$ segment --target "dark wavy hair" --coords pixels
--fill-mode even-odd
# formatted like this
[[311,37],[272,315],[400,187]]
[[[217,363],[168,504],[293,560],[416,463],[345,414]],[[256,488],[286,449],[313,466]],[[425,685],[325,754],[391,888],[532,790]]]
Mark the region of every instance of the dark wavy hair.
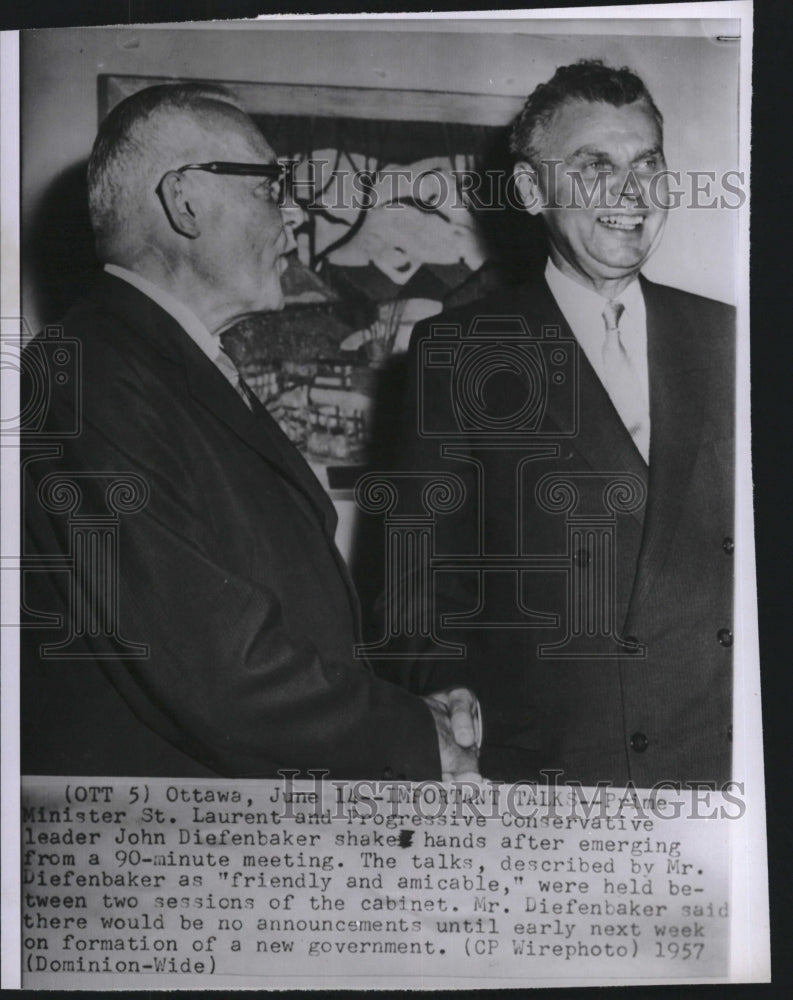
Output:
[[618,107],[644,100],[655,118],[659,131],[663,132],[663,118],[641,78],[627,66],[618,69],[605,65],[600,59],[583,59],[573,64],[559,67],[550,80],[537,86],[527,99],[523,108],[513,122],[510,139],[510,150],[517,159],[527,161],[536,167],[540,158],[536,143],[538,133],[548,125],[554,113],[568,101],[579,100],[605,103]]

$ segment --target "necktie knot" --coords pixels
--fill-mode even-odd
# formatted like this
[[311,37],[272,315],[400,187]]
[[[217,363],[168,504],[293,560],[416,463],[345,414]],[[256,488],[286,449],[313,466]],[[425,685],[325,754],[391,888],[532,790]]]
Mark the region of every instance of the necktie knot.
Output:
[[613,331],[618,330],[618,325],[625,308],[621,302],[614,300],[608,300],[602,314],[606,327],[606,331]]

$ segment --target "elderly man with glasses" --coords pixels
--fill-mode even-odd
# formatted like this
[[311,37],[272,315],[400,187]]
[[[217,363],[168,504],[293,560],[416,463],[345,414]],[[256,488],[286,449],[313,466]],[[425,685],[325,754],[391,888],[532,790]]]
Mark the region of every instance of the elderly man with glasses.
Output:
[[[326,772],[335,777],[428,779],[477,772],[472,695],[457,688],[423,700],[377,677],[352,653],[358,637],[359,607],[346,567],[334,544],[335,510],[307,465],[248,388],[221,346],[220,333],[246,314],[282,308],[281,276],[299,215],[279,202],[282,168],[255,125],[223,90],[201,85],[163,85],[140,91],[115,107],[101,125],[88,166],[89,206],[103,273],[92,293],[65,316],[61,341],[78,345],[79,391],[52,378],[45,420],[24,460],[25,551],[50,569],[26,574],[23,601],[41,627],[25,630],[21,687],[24,773],[250,777],[275,776],[280,769]],[[107,526],[104,541],[83,542],[101,523]],[[27,351],[30,367],[43,342],[39,336]]]

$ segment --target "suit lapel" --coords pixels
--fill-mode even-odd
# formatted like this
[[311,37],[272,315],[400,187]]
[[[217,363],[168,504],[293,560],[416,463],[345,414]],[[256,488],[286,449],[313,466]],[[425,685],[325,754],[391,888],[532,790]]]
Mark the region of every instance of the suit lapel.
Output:
[[220,372],[176,321],[156,303],[127,282],[103,273],[97,291],[105,304],[158,353],[179,366],[183,372],[190,395],[266,461],[306,499],[331,538],[335,530],[336,516],[332,503],[309,467],[264,407],[256,401],[250,411]]
[[656,574],[663,564],[670,540],[683,509],[702,436],[704,396],[703,375],[708,366],[698,350],[697,333],[685,316],[672,306],[662,287],[641,278],[647,313],[648,352],[651,425],[649,494],[644,534],[632,600],[634,604],[641,602],[651,590]]
[[185,352],[196,352],[201,357],[186,358],[184,368],[189,390],[194,399],[206,408],[266,461],[308,501],[315,513],[319,514],[326,529],[332,533],[335,528],[335,514],[331,503],[312,471],[263,405],[256,400],[252,401],[252,410],[248,408],[223,376],[190,340],[185,346]]
[[[631,473],[647,484],[648,468],[600,380],[580,347],[544,279],[526,289],[527,295],[521,310],[528,320],[531,331],[535,336],[548,327],[558,327],[562,341],[567,340],[575,345],[577,367],[575,373],[576,391],[573,397],[561,392],[549,391],[544,427],[551,423],[560,429],[570,427],[570,409],[574,406],[575,420],[575,434],[569,437],[569,448],[576,452],[581,461],[595,472]],[[641,508],[632,515],[641,523],[644,513]]]

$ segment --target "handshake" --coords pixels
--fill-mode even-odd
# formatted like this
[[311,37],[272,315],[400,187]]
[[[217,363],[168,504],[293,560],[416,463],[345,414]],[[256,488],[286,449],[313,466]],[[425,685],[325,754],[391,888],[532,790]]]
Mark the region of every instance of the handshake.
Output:
[[481,741],[481,717],[478,699],[469,689],[455,688],[445,691],[437,692],[423,699],[430,709],[434,718],[439,743],[443,781],[457,781],[461,780],[480,781],[478,758]]

